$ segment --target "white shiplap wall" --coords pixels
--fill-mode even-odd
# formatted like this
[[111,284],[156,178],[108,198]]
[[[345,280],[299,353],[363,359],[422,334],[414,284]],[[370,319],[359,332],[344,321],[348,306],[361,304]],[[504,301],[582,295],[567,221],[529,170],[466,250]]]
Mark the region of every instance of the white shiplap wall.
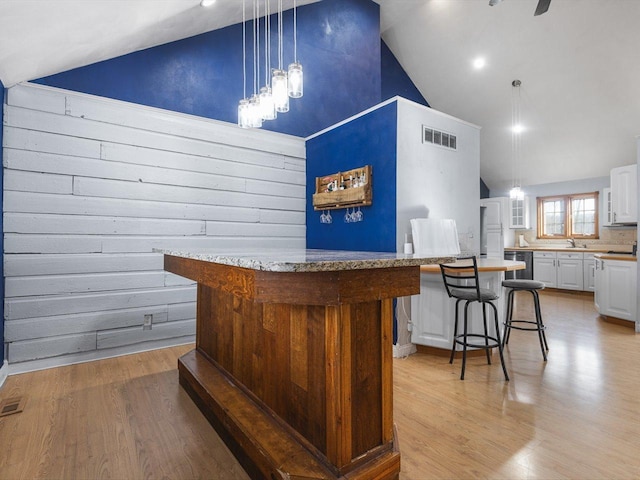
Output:
[[[265,131],[242,130],[231,124],[30,84],[22,84],[9,88],[4,116],[4,197],[5,341],[9,342],[8,359],[12,371],[40,368],[191,341],[195,331],[195,286],[187,280],[163,271],[163,256],[152,252],[153,248],[185,249],[207,247],[305,247],[305,152],[304,139]],[[142,330],[145,314],[153,314],[153,330]]]

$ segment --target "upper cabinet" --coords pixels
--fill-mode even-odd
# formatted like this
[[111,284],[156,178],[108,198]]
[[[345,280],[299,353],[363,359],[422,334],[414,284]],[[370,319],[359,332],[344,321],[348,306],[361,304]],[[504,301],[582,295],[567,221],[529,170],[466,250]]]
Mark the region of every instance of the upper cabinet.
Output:
[[611,190],[612,224],[637,224],[637,164],[615,168],[611,170]]
[[529,220],[529,204],[528,197],[521,198],[509,198],[509,228],[516,229],[530,229]]

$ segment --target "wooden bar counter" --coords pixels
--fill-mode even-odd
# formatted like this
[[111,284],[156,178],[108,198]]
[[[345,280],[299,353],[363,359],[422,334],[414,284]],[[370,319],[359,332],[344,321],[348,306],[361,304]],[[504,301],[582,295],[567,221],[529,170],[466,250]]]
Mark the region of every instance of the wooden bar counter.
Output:
[[448,261],[452,258],[418,258],[390,253],[309,250],[248,252],[219,254],[205,251],[176,252],[163,250],[166,270],[198,282],[196,348],[178,360],[180,383],[217,431],[251,477],[258,479],[398,479],[400,458],[394,434],[392,395],[392,342],[393,298],[420,293],[420,265]]

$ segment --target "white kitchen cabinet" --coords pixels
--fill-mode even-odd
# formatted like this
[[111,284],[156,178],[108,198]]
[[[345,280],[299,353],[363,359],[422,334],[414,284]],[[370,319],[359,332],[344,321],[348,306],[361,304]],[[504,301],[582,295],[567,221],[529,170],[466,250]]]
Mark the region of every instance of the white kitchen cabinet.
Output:
[[610,174],[611,188],[612,224],[631,223],[629,224],[637,223],[637,212],[638,208],[637,203],[637,164],[626,166],[612,169]]
[[557,252],[556,266],[557,280],[556,279],[557,288],[571,290],[583,290],[584,275],[583,274],[583,252]]
[[596,283],[595,304],[600,314],[631,321],[636,321],[637,277],[637,263],[633,261],[598,259],[596,265]]
[[527,196],[522,198],[509,198],[509,228],[516,229],[529,229],[529,200]]
[[534,251],[534,279],[543,282],[546,287],[573,290],[583,290],[584,280],[583,252],[558,252],[552,251],[548,252],[540,251]]
[[[411,342],[415,344],[438,348],[447,351],[452,347],[456,300],[449,297],[444,286],[440,271],[420,274],[420,294],[411,297],[411,319],[412,325]],[[504,316],[505,296],[502,284],[504,273],[500,271],[482,271],[481,267],[478,276],[481,288],[487,289],[495,293],[499,297],[494,302],[498,310],[499,326],[502,335],[504,327],[502,323]],[[482,331],[482,305],[474,301],[469,307],[469,331],[478,332]],[[487,306],[487,322],[490,336],[495,334],[495,328],[493,320],[493,310]],[[462,320],[464,306],[460,305],[459,332],[462,332]],[[457,350],[461,349],[461,345],[456,345]]]
[[546,252],[534,251],[533,266],[534,266],[533,270],[534,280],[540,281],[544,283],[546,287],[557,288],[556,269],[556,252]]
[[584,253],[583,264],[583,290],[588,291],[595,292],[595,259],[593,253]]

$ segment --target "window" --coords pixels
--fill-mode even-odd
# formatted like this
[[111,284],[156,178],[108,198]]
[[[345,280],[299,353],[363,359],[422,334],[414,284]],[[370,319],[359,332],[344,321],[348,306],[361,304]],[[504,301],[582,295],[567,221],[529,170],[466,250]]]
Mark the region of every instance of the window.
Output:
[[537,202],[538,224],[538,238],[547,239],[566,239],[571,238],[598,239],[598,191],[593,193],[577,194],[547,197],[538,197]]

